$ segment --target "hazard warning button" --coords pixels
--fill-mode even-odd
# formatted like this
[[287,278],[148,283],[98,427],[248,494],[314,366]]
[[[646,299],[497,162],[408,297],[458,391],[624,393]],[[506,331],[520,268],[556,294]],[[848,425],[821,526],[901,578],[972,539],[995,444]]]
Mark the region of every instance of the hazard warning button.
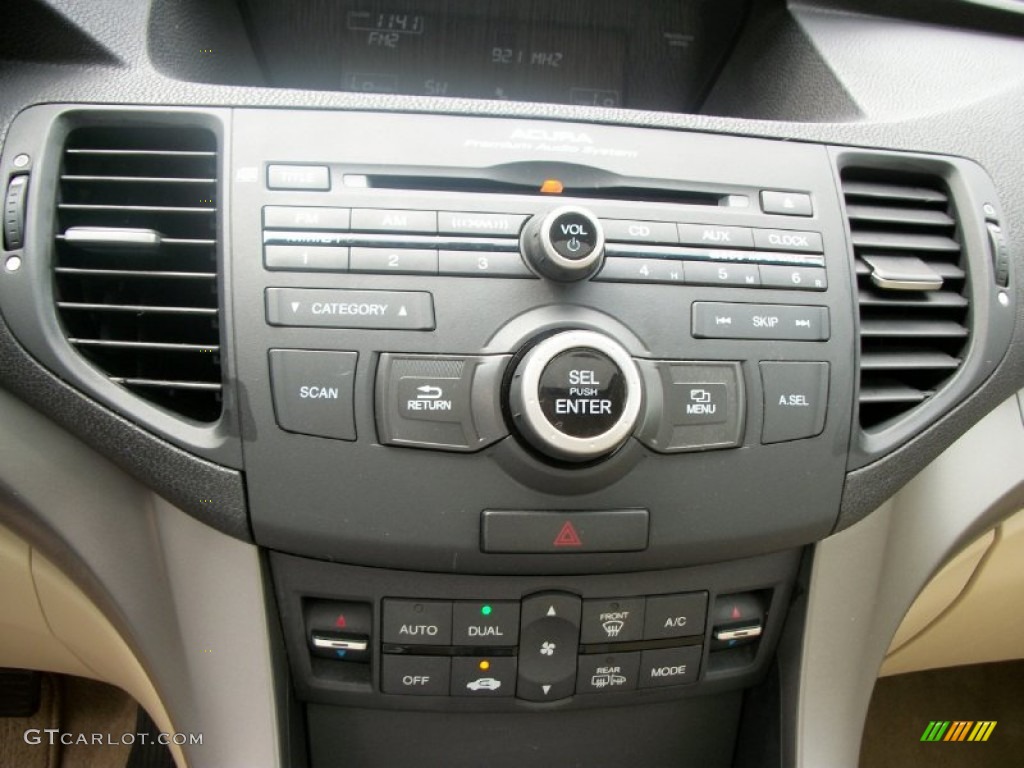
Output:
[[649,520],[648,511],[644,509],[618,509],[612,510],[563,512],[527,510],[486,510],[482,513],[481,528],[481,548],[483,552],[500,553],[553,553],[558,554],[641,551],[647,548]]

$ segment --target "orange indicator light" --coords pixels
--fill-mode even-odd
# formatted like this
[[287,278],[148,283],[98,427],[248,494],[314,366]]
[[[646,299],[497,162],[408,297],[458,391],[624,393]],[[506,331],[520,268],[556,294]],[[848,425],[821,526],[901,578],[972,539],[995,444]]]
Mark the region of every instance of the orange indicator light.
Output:
[[547,179],[542,184],[539,191],[543,194],[560,194],[564,191],[564,186],[561,181],[553,179]]

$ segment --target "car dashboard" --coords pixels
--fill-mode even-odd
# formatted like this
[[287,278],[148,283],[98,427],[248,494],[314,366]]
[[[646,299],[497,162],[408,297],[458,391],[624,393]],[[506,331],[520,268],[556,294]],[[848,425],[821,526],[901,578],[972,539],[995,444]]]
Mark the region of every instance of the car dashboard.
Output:
[[63,671],[84,668],[132,692],[164,731],[203,732],[203,744],[173,749],[178,766],[572,765],[856,766],[871,690],[908,608],[950,558],[1024,506],[1021,274],[1024,16],[1015,3],[731,0],[657,3],[382,0],[157,0],[141,3],[16,0],[0,26],[3,223],[0,287],[0,507],[10,579],[38,597],[46,627],[12,609],[0,665]]

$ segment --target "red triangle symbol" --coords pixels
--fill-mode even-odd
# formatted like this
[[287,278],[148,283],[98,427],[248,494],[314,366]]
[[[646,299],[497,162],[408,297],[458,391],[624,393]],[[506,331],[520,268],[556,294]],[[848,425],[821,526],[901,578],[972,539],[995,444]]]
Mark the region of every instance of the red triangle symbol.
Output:
[[344,628],[346,625],[346,619],[344,614],[339,614],[335,622],[336,627],[340,628]]
[[731,615],[730,619],[737,619],[741,618],[741,613],[737,606],[734,605],[732,609]]
[[556,547],[577,547],[582,546],[582,542],[575,528],[570,521],[566,521],[562,527],[559,533],[554,540],[553,545]]

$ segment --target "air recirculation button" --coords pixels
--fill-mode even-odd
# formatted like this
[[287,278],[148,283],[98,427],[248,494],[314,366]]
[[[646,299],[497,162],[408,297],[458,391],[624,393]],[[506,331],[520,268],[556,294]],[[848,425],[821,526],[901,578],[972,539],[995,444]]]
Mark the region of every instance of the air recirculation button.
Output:
[[542,340],[524,356],[513,377],[509,393],[509,403],[514,423],[522,437],[537,450],[550,457],[569,462],[586,462],[610,454],[623,444],[632,432],[640,412],[642,391],[638,369],[629,354],[621,345],[604,335],[590,331],[566,331]]

